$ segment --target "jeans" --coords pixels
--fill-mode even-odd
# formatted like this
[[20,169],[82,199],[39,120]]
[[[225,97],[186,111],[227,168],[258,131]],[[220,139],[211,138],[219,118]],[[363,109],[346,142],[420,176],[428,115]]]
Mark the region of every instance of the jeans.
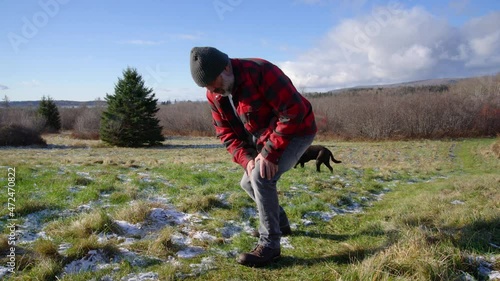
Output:
[[259,162],[255,163],[255,167],[249,176],[245,171],[240,182],[241,186],[246,192],[256,203],[259,216],[259,232],[260,236],[258,244],[271,248],[276,249],[280,247],[280,243],[281,233],[280,228],[289,225],[288,219],[284,210],[279,204],[276,184],[281,175],[293,167],[298,161],[301,156],[311,144],[315,135],[298,136],[291,139],[288,146],[284,151],[278,163],[278,171],[274,177],[270,180],[260,177]]

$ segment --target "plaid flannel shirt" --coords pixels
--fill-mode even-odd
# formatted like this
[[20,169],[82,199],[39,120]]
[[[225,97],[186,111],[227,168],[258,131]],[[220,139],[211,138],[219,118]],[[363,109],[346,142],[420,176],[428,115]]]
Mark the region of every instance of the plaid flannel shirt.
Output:
[[232,155],[233,161],[239,164],[245,169],[248,163],[259,153],[268,160],[277,164],[281,156],[292,137],[297,136],[314,135],[317,130],[311,104],[296,89],[288,77],[275,65],[262,59],[230,59],[235,78],[232,96],[234,107],[230,103],[229,98],[213,92],[207,91],[207,98],[211,107],[211,111],[217,136]]

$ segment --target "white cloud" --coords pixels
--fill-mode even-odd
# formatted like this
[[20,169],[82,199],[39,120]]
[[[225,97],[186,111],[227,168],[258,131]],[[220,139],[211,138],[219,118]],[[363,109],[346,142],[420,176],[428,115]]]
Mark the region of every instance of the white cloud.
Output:
[[0,90],[5,90],[9,89],[7,86],[1,85],[0,86]]
[[396,4],[375,8],[369,15],[345,20],[330,30],[316,46],[293,61],[284,62],[280,65],[298,87],[303,87],[313,90],[323,90],[367,84],[382,84],[432,78],[457,77],[488,73],[500,71],[500,31],[497,26],[500,21],[500,12],[495,12],[485,16],[471,20],[459,28],[453,26],[422,8],[416,7],[409,9],[404,9]]

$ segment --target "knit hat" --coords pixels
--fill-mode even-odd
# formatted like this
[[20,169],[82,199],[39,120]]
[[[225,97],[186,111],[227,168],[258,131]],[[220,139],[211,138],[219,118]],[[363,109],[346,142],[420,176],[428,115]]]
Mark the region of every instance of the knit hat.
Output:
[[227,65],[229,61],[228,55],[212,47],[195,47],[191,49],[190,58],[190,68],[192,77],[196,84],[201,87],[204,87],[213,82],[222,72]]

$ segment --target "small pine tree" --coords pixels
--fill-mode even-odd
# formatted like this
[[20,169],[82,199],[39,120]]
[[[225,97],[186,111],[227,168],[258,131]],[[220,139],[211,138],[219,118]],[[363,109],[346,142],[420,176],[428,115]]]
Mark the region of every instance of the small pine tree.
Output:
[[43,96],[38,108],[38,114],[44,118],[46,122],[45,125],[44,130],[48,132],[56,132],[60,131],[61,127],[61,121],[59,111],[54,101],[49,97]]
[[106,95],[107,108],[103,113],[101,120],[100,135],[101,139],[106,142],[113,145],[128,147],[151,146],[160,144],[165,139],[161,133],[162,129],[155,115],[159,108],[157,108],[157,99],[154,99],[155,95],[152,89],[145,87],[144,81],[135,69],[129,67],[123,71],[123,78],[119,78],[118,82],[115,86],[115,95]]

